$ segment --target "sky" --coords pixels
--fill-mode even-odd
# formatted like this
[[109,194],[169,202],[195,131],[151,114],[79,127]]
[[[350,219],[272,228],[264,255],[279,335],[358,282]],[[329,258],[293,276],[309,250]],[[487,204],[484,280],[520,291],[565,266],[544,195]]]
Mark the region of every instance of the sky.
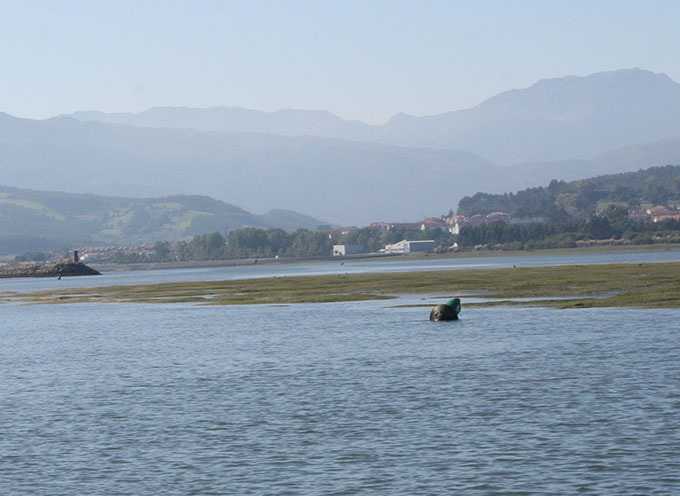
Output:
[[521,0],[266,0],[110,0],[0,0],[0,111],[19,117],[39,119],[76,111],[137,112],[156,106],[229,106],[271,111],[287,108],[328,110],[342,117],[380,125],[398,112],[421,116],[468,108],[504,90],[527,87],[542,79],[636,67],[666,74],[680,83],[680,2],[676,0]]

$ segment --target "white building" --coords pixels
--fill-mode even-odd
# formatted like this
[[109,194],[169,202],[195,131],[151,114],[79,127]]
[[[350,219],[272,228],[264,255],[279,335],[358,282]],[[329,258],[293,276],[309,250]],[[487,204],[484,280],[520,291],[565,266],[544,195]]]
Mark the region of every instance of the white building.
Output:
[[428,252],[434,250],[436,243],[434,240],[427,240],[413,241],[403,240],[397,243],[387,245],[380,251],[385,253],[394,254],[417,252]]
[[344,244],[340,245],[333,245],[333,256],[340,256],[356,254],[364,253],[364,248],[362,245],[354,244]]
[[454,215],[446,219],[446,223],[448,227],[448,231],[452,234],[459,234],[461,229],[466,225],[467,225],[468,221],[466,217],[462,215]]

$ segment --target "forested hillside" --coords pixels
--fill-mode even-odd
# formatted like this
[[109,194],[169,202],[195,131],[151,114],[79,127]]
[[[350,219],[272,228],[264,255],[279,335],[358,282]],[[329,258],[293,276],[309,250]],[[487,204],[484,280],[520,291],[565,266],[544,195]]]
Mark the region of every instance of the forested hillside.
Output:
[[462,248],[478,247],[501,249],[565,248],[598,243],[631,244],[680,243],[680,166],[668,166],[568,182],[554,180],[546,187],[532,188],[517,192],[498,195],[481,193],[462,199],[458,207],[458,215],[482,217],[492,212],[505,212],[508,222],[487,222],[475,225],[469,223],[460,229],[458,243]]
[[568,216],[564,207],[572,207],[579,210],[584,215],[595,211],[599,201],[624,202],[629,207],[639,206],[641,202],[648,202],[652,204],[659,204],[680,199],[680,166],[667,165],[663,167],[654,167],[634,172],[600,176],[593,178],[567,182],[554,180],[546,187],[529,188],[515,193],[496,194],[478,193],[473,196],[466,196],[459,202],[457,211],[459,215],[471,216],[477,214],[486,214],[497,211],[508,213],[514,218],[546,217],[553,221],[565,220]]

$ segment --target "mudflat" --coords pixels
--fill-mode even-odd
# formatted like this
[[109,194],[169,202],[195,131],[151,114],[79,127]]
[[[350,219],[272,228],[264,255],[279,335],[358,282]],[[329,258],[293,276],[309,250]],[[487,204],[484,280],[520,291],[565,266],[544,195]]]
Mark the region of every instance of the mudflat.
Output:
[[[402,294],[419,294],[461,298],[470,297],[483,300],[473,305],[537,305],[561,308],[610,307],[680,308],[680,262],[660,263],[583,265],[462,270],[449,271],[327,275],[219,281],[194,282],[102,287],[44,291],[24,294],[4,295],[11,300],[29,303],[92,303],[96,302],[137,303],[170,303],[187,302],[212,305],[271,304],[352,301],[395,298]],[[529,297],[531,301],[515,301]]]

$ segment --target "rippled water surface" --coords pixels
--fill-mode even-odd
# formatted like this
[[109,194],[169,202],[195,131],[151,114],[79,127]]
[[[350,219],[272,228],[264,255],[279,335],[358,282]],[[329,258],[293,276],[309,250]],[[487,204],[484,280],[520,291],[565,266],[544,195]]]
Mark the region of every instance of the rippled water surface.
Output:
[[283,306],[203,307],[180,305],[0,305],[0,494],[38,495],[83,494],[577,494],[676,494],[680,493],[680,353],[678,330],[680,310],[563,310],[465,307],[458,323],[430,323],[428,308],[390,308],[384,301]]

